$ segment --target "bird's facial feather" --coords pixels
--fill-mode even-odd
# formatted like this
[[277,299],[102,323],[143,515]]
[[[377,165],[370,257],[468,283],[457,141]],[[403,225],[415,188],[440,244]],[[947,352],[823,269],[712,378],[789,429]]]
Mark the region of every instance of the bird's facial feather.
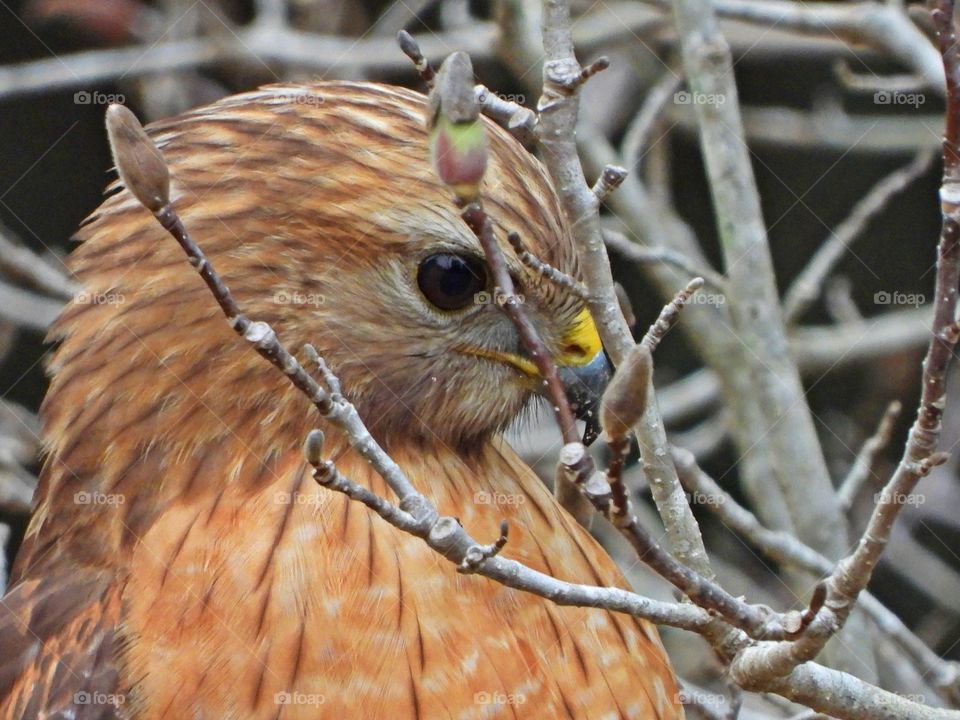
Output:
[[[446,236],[438,237],[429,232],[411,233],[408,250],[324,279],[321,284],[313,277],[309,287],[286,291],[292,297],[309,297],[309,290],[322,289],[323,303],[312,313],[312,320],[298,329],[313,333],[334,370],[340,375],[349,396],[378,435],[386,442],[395,441],[397,433],[427,442],[469,443],[503,427],[544,384],[510,320],[500,307],[489,280],[460,307],[450,310],[436,306],[417,283],[423,264],[438,256],[467,257],[483,265],[480,247],[465,228],[450,227]],[[566,364],[581,364],[601,350],[595,328],[583,306],[571,298],[554,293],[511,255],[508,263],[526,310],[550,350]]]
[[[248,317],[269,322],[294,351],[311,342],[333,368],[375,436],[388,445],[410,441],[468,446],[504,426],[519,412],[537,385],[515,329],[495,303],[470,303],[452,310],[436,307],[417,284],[423,260],[438,253],[483,258],[481,248],[431,167],[423,122],[424,98],[416,93],[360,83],[323,83],[311,86],[279,86],[227,99],[150,128],[171,169],[173,200],[192,235],[220,271]],[[307,402],[285,389],[274,371],[233,336],[177,247],[124,191],[109,198],[81,234],[84,244],[72,259],[78,276],[91,293],[111,290],[126,298],[122,307],[72,307],[56,329],[64,344],[53,365],[89,354],[109,386],[111,368],[93,358],[107,340],[127,348],[118,336],[131,331],[145,346],[135,343],[149,386],[163,420],[153,425],[156,436],[185,447],[229,432],[184,427],[181,384],[237,388],[229,392],[202,393],[204,406],[225,424],[242,409],[271,406],[270,418],[290,417],[297,428],[310,416]],[[576,276],[575,253],[557,201],[541,165],[505,132],[490,123],[490,164],[481,192],[525,308],[551,351],[574,363],[586,359],[569,350],[593,350],[596,335],[580,303],[523,266],[504,238],[516,230],[535,255]],[[315,94],[322,102],[289,102],[291,95]],[[277,438],[261,431],[264,444]],[[289,427],[275,424],[277,437]],[[101,344],[83,345],[94,336]]]

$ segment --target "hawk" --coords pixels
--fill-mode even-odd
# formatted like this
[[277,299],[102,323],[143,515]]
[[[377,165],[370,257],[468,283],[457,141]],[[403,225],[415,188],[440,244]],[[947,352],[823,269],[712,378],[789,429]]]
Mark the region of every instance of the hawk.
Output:
[[[300,448],[314,426],[327,432],[327,453],[343,474],[385,496],[386,484],[286,380],[231,331],[202,281],[152,217],[119,184],[80,230],[70,268],[83,288],[54,325],[50,388],[42,408],[47,453],[32,518],[0,607],[0,715],[4,718],[590,718],[682,718],[675,679],[655,628],[635,618],[598,609],[561,607],[478,576],[463,575],[419,540],[397,530],[359,504],[315,484]],[[613,562],[506,443],[500,433],[529,403],[541,382],[509,319],[497,308],[481,249],[431,168],[424,125],[425,98],[413,91],[367,83],[277,85],[227,98],[148,128],[172,170],[172,202],[249,317],[270,323],[288,348],[312,343],[333,369],[374,436],[441,513],[455,516],[474,537],[491,537],[505,518],[512,531],[504,554],[563,580],[607,586],[626,584]],[[538,257],[575,276],[575,253],[559,204],[542,167],[517,141],[491,123],[489,168],[483,186],[484,203],[500,238],[515,229]],[[589,369],[602,348],[584,303],[527,269],[504,242],[504,252],[528,312],[560,366]]]

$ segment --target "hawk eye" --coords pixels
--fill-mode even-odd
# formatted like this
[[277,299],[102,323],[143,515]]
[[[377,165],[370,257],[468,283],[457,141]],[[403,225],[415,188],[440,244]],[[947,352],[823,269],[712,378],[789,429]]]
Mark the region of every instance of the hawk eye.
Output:
[[486,270],[482,261],[471,256],[450,254],[435,254],[424,259],[418,268],[417,281],[420,290],[431,303],[441,310],[457,310],[462,309],[474,302],[474,296],[485,289],[487,282]]

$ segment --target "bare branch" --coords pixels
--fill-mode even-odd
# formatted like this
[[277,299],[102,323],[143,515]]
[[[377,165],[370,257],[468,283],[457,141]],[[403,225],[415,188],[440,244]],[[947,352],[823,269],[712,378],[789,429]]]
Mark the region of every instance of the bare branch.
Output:
[[[960,115],[960,56],[955,29],[953,0],[940,0],[934,15],[947,83],[947,117],[943,143],[944,169],[940,195],[943,223],[938,251],[932,336],[923,366],[920,406],[899,465],[882,492],[856,550],[841,561],[827,581],[828,597],[824,635],[830,634],[830,625],[842,626],[857,598],[867,585],[890,535],[894,522],[919,481],[934,467],[946,461],[947,455],[937,450],[946,395],[946,373],[960,334],[960,326],[956,320],[960,279]],[[810,647],[815,649],[816,641],[811,640]]]
[[650,327],[641,343],[649,348],[651,352],[655,350],[664,337],[679,319],[680,313],[689,300],[703,285],[703,278],[698,277],[691,280],[685,288],[677,293],[672,301],[663,308],[658,318]]
[[651,134],[668,103],[673,99],[674,94],[682,84],[682,77],[668,68],[663,76],[648,92],[641,110],[636,114],[626,130],[621,146],[621,154],[628,166],[637,172],[642,161],[644,150],[649,143]]
[[711,268],[697,266],[694,262],[677,252],[668,248],[642,246],[621,233],[608,229],[604,229],[603,235],[606,245],[616,253],[630,260],[640,264],[653,263],[664,263],[672,265],[686,274],[703,278],[705,282],[721,292],[725,291],[727,283],[724,277]]
[[844,510],[848,510],[853,504],[860,490],[872,475],[878,456],[888,445],[896,422],[901,412],[901,404],[895,401],[889,405],[875,433],[865,442],[850,468],[845,478],[841,483],[837,494],[839,503]]
[[[745,538],[774,561],[804,569],[817,576],[829,576],[836,564],[788,533],[765,528],[756,516],[741,505],[698,466],[693,455],[685,449],[673,447],[673,456],[685,489],[710,500],[705,505],[720,518],[730,530]],[[890,638],[906,653],[922,675],[932,676],[933,684],[944,697],[952,701],[957,695],[960,678],[960,665],[942,659],[921,640],[892,612],[870,593],[864,592],[860,599],[861,607],[883,631],[884,635]]]
[[[574,53],[569,4],[561,0],[545,0],[543,4],[543,41],[546,59],[543,68],[543,92],[538,103],[540,118],[537,131],[545,163],[557,190],[572,232],[589,292],[589,308],[596,322],[605,347],[616,365],[623,362],[634,343],[617,298],[599,220],[597,199],[586,182],[576,147],[576,125],[579,106],[579,94],[569,90],[577,86],[581,70]],[[709,563],[698,527],[677,479],[666,449],[666,437],[655,399],[651,389],[645,416],[636,430],[645,469],[654,489],[654,496],[666,526],[669,545],[677,559],[709,578],[711,574]]]
[[943,86],[943,75],[940,59],[926,38],[910,19],[902,7],[872,2],[860,2],[842,5],[826,2],[786,2],[782,0],[719,0],[716,4],[717,15],[769,27],[789,28],[800,33],[840,38],[852,45],[866,44],[902,62],[925,80],[927,86],[940,91]]
[[785,293],[783,303],[784,321],[789,324],[797,320],[816,299],[826,277],[842,258],[852,243],[863,231],[871,220],[886,207],[891,198],[905,188],[930,167],[934,153],[925,151],[918,154],[912,162],[889,175],[874,186],[854,207],[849,214],[831,233],[829,238],[823,243]]
[[419,45],[412,35],[405,30],[400,30],[397,34],[397,40],[401,50],[413,63],[422,81],[428,88],[432,88],[435,76],[435,72],[430,63],[423,55]]
[[[673,0],[673,7],[689,89],[708,101],[693,103],[700,129],[700,143],[716,211],[716,222],[730,289],[730,310],[738,339],[748,350],[740,356],[751,382],[751,394],[743,400],[752,404],[753,455],[768,459],[774,483],[780,488],[788,517],[799,538],[830,557],[838,557],[847,549],[847,521],[835,502],[835,494],[797,367],[788,350],[765,226],[749,152],[744,137],[729,45],[720,32],[712,0]],[[854,655],[842,642],[832,648],[832,662],[874,673],[872,655],[867,646]],[[746,466],[748,490],[772,479],[757,476],[757,467]],[[799,640],[788,644],[793,651],[800,644]]]
[[538,120],[537,114],[533,111],[512,100],[504,99],[483,85],[476,85],[475,90],[476,98],[483,113],[495,120],[512,132],[523,142],[532,141]]
[[59,314],[62,309],[63,304],[61,300],[54,300],[39,294],[0,282],[0,319],[8,321],[18,326],[43,333]]
[[[60,88],[87,87],[124,77],[145,75],[211,66],[229,62],[263,68],[264,63],[280,63],[318,70],[349,66],[360,71],[369,69],[401,71],[409,66],[409,61],[396,53],[395,39],[382,37],[350,38],[254,25],[214,38],[194,38],[150,45],[87,51],[0,67],[0,98],[28,93],[47,92]],[[467,32],[432,33],[419,38],[424,56],[436,60],[447,55],[451,47],[458,47],[476,56],[489,56],[497,31],[493,24],[477,23]]]
[[17,280],[23,280],[35,289],[64,300],[71,299],[79,289],[67,276],[66,272],[54,267],[43,258],[10,238],[8,230],[0,224],[0,270]]
[[539,337],[535,327],[517,301],[514,287],[501,251],[493,234],[492,224],[480,205],[475,203],[466,207],[463,212],[464,219],[478,237],[485,253],[496,287],[506,295],[507,299],[501,306],[513,322],[524,345],[529,351],[547,387],[551,404],[560,428],[564,443],[574,443],[579,441],[575,420],[553,362],[551,355]]
[[[633,593],[615,588],[601,588],[562,582],[498,555],[506,540],[503,528],[500,537],[492,546],[479,544],[470,537],[455,518],[439,515],[431,503],[414,488],[404,473],[371,436],[352,404],[343,399],[335,402],[327,392],[317,384],[279,340],[270,325],[245,318],[222,279],[187,232],[174,208],[168,202],[154,213],[159,223],[177,240],[193,267],[197,269],[230,325],[317,407],[321,414],[341,431],[354,449],[367,460],[401,501],[395,506],[340,474],[332,463],[322,460],[323,436],[319,431],[310,432],[305,442],[304,454],[316,470],[318,482],[364,504],[389,523],[422,539],[433,549],[467,571],[476,572],[513,588],[532,592],[558,604],[605,608],[694,631],[701,630],[711,622],[710,616],[699,608],[656,602]],[[117,157],[126,160],[155,148],[144,131],[117,133],[115,120],[107,128]],[[157,178],[147,177],[143,179],[146,187],[155,187]],[[138,188],[135,196],[152,197],[144,188]],[[124,118],[125,130],[138,128]],[[126,172],[124,176],[138,178],[136,174]],[[339,385],[339,380],[328,383],[333,387]]]
[[521,262],[535,272],[569,293],[585,301],[587,297],[587,291],[580,282],[534,256],[526,247],[519,233],[512,231],[507,234],[508,240]]

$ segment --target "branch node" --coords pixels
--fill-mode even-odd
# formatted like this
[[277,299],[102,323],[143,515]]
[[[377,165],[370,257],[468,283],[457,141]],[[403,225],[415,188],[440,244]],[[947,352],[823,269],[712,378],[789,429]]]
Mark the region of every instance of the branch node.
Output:
[[304,351],[309,361],[315,365],[320,373],[323,380],[330,392],[330,398],[332,402],[336,403],[342,400],[342,390],[340,381],[323,359],[312,344],[305,344]]
[[933,453],[919,462],[917,465],[917,472],[920,477],[926,477],[934,468],[947,462],[950,456],[947,452],[938,451]]
[[304,442],[304,455],[308,463],[316,468],[323,459],[323,451],[325,439],[323,431],[318,429],[313,429],[308,434]]
[[593,464],[585,446],[582,442],[572,442],[566,444],[561,448],[558,458],[558,462],[568,479],[578,485],[583,485],[593,468]]
[[579,76],[576,81],[575,87],[583,84],[593,76],[610,67],[610,60],[605,56],[601,56],[583,68],[580,72]]
[[784,625],[789,637],[798,635],[806,630],[814,620],[827,599],[827,591],[828,589],[826,581],[820,581],[814,588],[809,605],[803,613],[797,613],[797,619],[798,623],[796,629],[787,626],[786,619]]
[[618,188],[626,178],[629,171],[625,168],[613,165],[607,165],[594,185],[592,191],[598,202],[603,203],[607,196]]
[[502,520],[500,524],[500,533],[498,539],[493,543],[485,545],[474,545],[469,548],[457,569],[459,573],[468,574],[476,572],[482,563],[488,559],[497,556],[507,544],[509,529],[509,525],[506,520]]
[[441,549],[447,549],[451,543],[456,540],[460,528],[460,524],[455,518],[448,516],[440,516],[435,521],[429,531],[429,541],[431,545]]

